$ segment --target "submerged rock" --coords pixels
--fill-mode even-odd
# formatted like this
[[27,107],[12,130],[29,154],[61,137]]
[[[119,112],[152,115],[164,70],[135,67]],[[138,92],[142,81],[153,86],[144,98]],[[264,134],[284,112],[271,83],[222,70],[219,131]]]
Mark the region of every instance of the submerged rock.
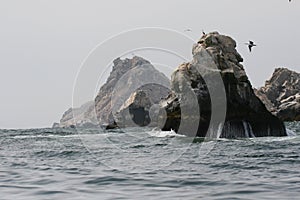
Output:
[[243,59],[240,54],[236,51],[236,43],[232,38],[213,32],[202,36],[198,43],[193,46],[193,59],[190,63],[185,63],[179,66],[172,75],[171,81],[172,89],[172,94],[166,99],[161,102],[161,112],[166,114],[161,114],[161,120],[166,121],[162,130],[174,130],[178,133],[191,136],[232,138],[247,137],[278,136],[286,136],[286,131],[283,122],[269,112],[265,106],[255,94],[252,88],[251,84],[241,63]]
[[300,121],[300,74],[296,72],[290,70],[286,68],[277,68],[270,79],[266,81],[265,86],[262,87],[255,91],[256,95],[263,101],[269,111],[271,112],[279,118],[284,121]]

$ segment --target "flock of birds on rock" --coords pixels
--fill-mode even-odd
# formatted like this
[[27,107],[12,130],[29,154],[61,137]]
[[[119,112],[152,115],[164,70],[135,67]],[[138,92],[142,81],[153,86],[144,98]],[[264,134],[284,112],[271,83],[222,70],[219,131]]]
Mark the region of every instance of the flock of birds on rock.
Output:
[[[250,39],[248,43],[245,43],[245,45],[247,45],[249,49],[250,53],[252,51],[252,47],[258,46],[252,41]],[[192,32],[192,30],[190,29],[185,29],[184,32]],[[202,29],[202,34],[205,35],[205,33]],[[291,0],[288,1],[291,2]]]

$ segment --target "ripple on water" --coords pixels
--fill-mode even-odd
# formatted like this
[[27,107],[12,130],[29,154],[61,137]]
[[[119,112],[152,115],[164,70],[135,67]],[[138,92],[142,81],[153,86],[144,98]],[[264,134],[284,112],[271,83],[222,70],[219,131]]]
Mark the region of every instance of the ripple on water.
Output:
[[[0,177],[1,199],[52,199],[77,198],[84,197],[84,199],[152,199],[260,199],[275,198],[286,199],[297,199],[300,192],[300,123],[288,124],[288,128],[296,132],[297,136],[277,138],[259,138],[240,140],[230,140],[224,139],[206,142],[201,138],[196,138],[193,144],[191,138],[179,136],[171,132],[163,133],[155,132],[150,135],[148,130],[136,136],[141,130],[123,133],[98,132],[94,130],[85,131],[81,130],[77,131],[71,129],[1,130],[0,141]],[[94,142],[95,147],[91,155],[81,141]],[[213,148],[204,157],[199,156],[206,144]],[[176,158],[170,163],[165,164],[167,159]],[[105,161],[113,165],[109,166],[103,165]],[[180,156],[176,157],[179,151]]]

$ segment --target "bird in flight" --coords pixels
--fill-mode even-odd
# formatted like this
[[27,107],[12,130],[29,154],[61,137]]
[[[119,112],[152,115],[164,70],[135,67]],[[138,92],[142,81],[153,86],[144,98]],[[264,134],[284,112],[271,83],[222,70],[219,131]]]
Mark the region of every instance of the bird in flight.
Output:
[[192,30],[190,29],[185,29],[184,32],[192,32]]
[[250,53],[252,49],[252,47],[257,46],[258,45],[254,44],[254,42],[250,40],[249,43],[244,43],[248,46]]

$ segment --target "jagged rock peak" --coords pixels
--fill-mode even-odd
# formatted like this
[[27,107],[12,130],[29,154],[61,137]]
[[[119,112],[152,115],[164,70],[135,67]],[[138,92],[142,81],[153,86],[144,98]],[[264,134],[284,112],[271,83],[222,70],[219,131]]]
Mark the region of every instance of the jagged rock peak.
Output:
[[282,85],[284,87],[280,88],[283,90],[288,86],[292,87],[292,88],[300,90],[299,83],[300,85],[300,78],[299,80],[300,74],[294,71],[290,70],[286,68],[275,68],[275,69],[270,79],[266,81],[265,86],[262,88],[268,89],[267,87],[272,84],[275,83],[278,85]]
[[113,62],[113,68],[112,72],[120,68],[125,68],[129,67],[134,68],[132,67],[140,66],[144,64],[150,64],[150,62],[141,57],[137,56],[135,56],[130,59],[130,58],[121,59],[120,57],[115,59]]
[[[147,94],[150,99],[152,104],[157,104],[161,98],[167,95],[169,91],[169,79],[164,74],[160,72],[148,61],[141,57],[135,56],[132,58],[126,58],[124,59],[118,58],[113,61],[112,70],[104,85],[102,85],[96,97],[91,105],[87,104],[78,108],[73,109],[71,108],[65,112],[60,122],[59,127],[66,127],[75,126],[81,127],[86,125],[87,123],[90,128],[91,124],[98,125],[109,124],[114,123],[114,114],[119,110],[122,105],[130,96],[133,93],[138,89]],[[135,88],[135,86],[139,86],[139,88]]]
[[223,35],[221,35],[217,32],[213,32],[206,34],[202,35],[202,36],[197,43],[193,47],[193,48],[192,52],[194,56],[198,53],[201,52],[200,49],[206,49],[212,56],[216,56],[219,59],[223,59],[228,60],[235,63],[243,62],[243,59],[241,55],[237,52],[236,47],[236,43],[231,37]]
[[286,68],[276,68],[272,75],[270,79],[266,81],[264,86],[255,91],[257,96],[262,100],[270,112],[271,112],[282,120],[287,121],[300,121],[300,73],[290,70]]

